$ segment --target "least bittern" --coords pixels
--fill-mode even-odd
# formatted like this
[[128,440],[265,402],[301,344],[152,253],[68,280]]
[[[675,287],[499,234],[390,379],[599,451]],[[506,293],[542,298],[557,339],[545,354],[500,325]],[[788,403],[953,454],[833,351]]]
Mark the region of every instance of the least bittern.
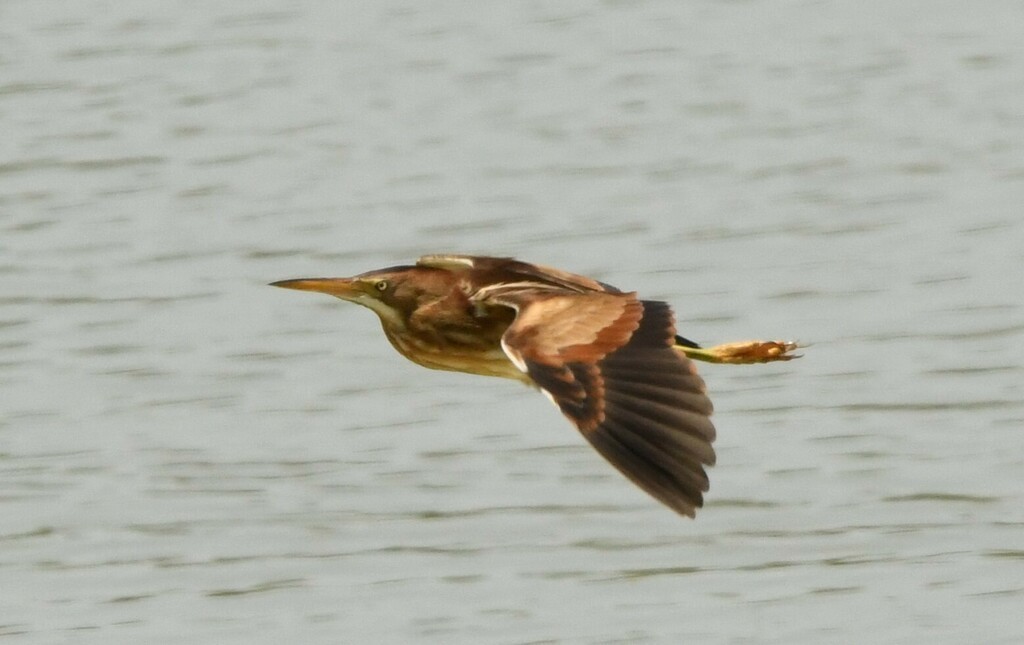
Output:
[[368,307],[379,316],[385,335],[399,353],[424,367],[515,379],[541,389],[603,457],[646,492],[679,513],[693,517],[710,485],[704,466],[713,465],[716,457],[712,445],[716,432],[709,418],[713,406],[690,358],[717,363],[756,363],[792,359],[796,343],[779,341],[749,341],[704,348],[676,334],[673,312],[665,302],[638,299],[637,295],[582,276],[506,258],[453,255],[427,255],[412,266],[398,266],[367,272],[351,278],[312,278],[273,282],[273,286],[324,293]]

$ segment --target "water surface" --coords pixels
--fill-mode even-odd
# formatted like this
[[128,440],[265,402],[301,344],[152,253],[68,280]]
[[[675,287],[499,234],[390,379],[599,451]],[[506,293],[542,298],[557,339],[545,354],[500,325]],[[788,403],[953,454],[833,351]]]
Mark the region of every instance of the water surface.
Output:
[[[1024,598],[1024,277],[1024,52],[1019,33],[1024,13],[1012,4],[982,3],[968,13],[956,2],[579,2],[544,4],[291,3],[21,2],[0,7],[0,505],[0,633],[12,642],[181,643],[873,642],[1018,643],[1024,635],[1017,615]],[[596,456],[542,397],[512,383],[424,371],[392,354],[370,313],[323,298],[268,289],[267,281],[307,275],[347,275],[441,251],[508,254],[573,270],[674,303],[681,333],[707,343],[758,336],[795,338],[813,344],[799,362],[749,368],[706,366],[720,437],[708,504],[695,522],[678,518],[637,491]]]

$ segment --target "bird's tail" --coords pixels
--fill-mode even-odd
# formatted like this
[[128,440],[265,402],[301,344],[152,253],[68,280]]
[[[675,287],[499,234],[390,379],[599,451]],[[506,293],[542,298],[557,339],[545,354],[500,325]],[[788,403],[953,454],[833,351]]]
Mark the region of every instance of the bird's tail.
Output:
[[763,363],[778,361],[788,361],[801,355],[792,353],[801,346],[797,343],[789,341],[763,341],[759,340],[743,341],[727,343],[704,348],[686,338],[676,335],[674,348],[691,359],[713,363],[728,364],[740,364]]

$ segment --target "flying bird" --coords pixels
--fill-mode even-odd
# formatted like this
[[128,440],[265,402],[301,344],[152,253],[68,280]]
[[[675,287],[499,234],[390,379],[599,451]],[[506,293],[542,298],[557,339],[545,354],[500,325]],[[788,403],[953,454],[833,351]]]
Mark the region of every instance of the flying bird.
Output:
[[348,278],[305,278],[273,282],[272,286],[328,294],[369,308],[379,317],[385,336],[399,353],[423,367],[514,379],[540,389],[606,460],[650,495],[682,515],[693,517],[710,486],[705,467],[715,464],[712,404],[691,359],[717,363],[757,363],[790,360],[798,344],[786,341],[745,341],[704,348],[676,333],[673,311],[665,302],[647,300],[586,277],[509,258],[460,255],[426,255],[412,265],[387,267]]

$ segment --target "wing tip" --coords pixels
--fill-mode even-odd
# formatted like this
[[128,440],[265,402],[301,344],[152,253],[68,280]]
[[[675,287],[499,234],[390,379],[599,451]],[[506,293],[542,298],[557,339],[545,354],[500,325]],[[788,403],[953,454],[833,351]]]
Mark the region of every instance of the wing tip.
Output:
[[703,493],[709,491],[709,480],[702,460],[695,455],[685,458],[678,454],[671,454],[675,451],[641,435],[633,428],[613,422],[603,424],[593,431],[584,434],[593,447],[612,465],[636,485],[657,500],[679,514],[694,518],[697,509],[703,507],[704,501]]

